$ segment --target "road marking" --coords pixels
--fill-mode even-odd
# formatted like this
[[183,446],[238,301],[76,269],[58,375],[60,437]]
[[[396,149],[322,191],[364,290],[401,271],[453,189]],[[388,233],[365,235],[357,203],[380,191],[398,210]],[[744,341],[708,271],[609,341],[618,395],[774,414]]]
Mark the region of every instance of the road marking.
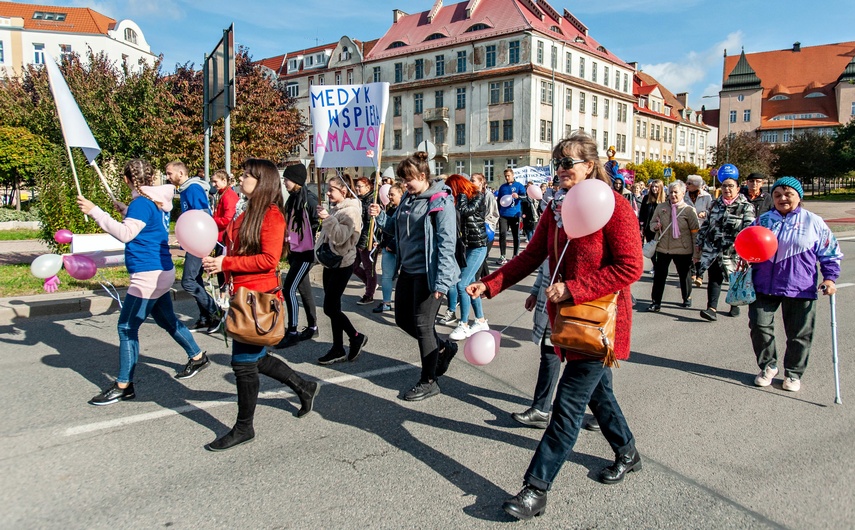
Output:
[[855,240],[855,236],[849,236],[845,237],[837,238],[838,241],[850,241]]
[[[236,402],[236,396],[220,400],[196,402],[187,405],[105,421],[86,424],[68,428],[63,432],[63,436],[74,436],[133,424],[191,412],[197,410],[208,410]],[[339,384],[359,379],[368,379],[372,377],[385,375],[421,367],[413,364],[405,364],[396,366],[372,370],[356,374],[339,376],[326,380],[317,381],[320,385]],[[259,394],[259,398],[267,398],[294,393],[289,389],[282,387],[280,389],[267,391]]]
[[843,283],[839,284],[836,284],[837,289],[848,287],[855,285],[855,283]]

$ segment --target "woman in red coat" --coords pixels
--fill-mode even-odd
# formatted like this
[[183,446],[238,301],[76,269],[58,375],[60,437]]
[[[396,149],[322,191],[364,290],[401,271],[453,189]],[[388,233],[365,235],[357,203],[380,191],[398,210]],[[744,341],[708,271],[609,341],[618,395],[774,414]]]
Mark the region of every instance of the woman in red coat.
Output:
[[[234,219],[236,212],[236,206],[239,198],[237,194],[230,185],[230,177],[229,173],[222,169],[216,171],[211,177],[211,181],[217,191],[217,197],[215,211],[213,217],[218,229],[218,242],[222,245],[225,231],[230,222]],[[225,283],[225,277],[223,273],[217,273],[218,285],[222,288]],[[223,247],[218,244],[215,248],[215,256],[223,255]]]
[[[467,292],[473,297],[483,295],[493,297],[531,274],[548,258],[550,271],[559,270],[564,280],[551,285],[546,289],[548,313],[551,322],[555,319],[555,303],[570,300],[576,304],[591,301],[619,291],[615,352],[616,359],[624,360],[629,357],[632,314],[630,285],[639,279],[643,271],[643,259],[638,241],[637,220],[629,203],[616,193],[614,213],[603,229],[587,236],[571,240],[561,263],[557,267],[556,244],[560,253],[567,241],[561,216],[561,204],[566,193],[572,186],[586,179],[599,179],[608,184],[609,180],[599,160],[595,140],[583,133],[577,133],[558,143],[553,152],[553,162],[561,187],[540,220],[531,242],[520,255],[492,274],[468,287]],[[628,471],[641,470],[641,460],[635,448],[635,441],[613,393],[611,369],[596,360],[555,348],[567,364],[558,386],[551,419],[524,478],[524,489],[503,504],[504,510],[515,517],[526,519],[542,514],[546,505],[546,493],[574,445],[583,421],[586,405],[590,406],[616,456],[615,462],[600,473],[600,481],[609,484],[620,482]]]
[[[283,249],[285,229],[284,207],[278,170],[271,161],[259,159],[249,159],[244,164],[240,182],[243,194],[249,199],[246,210],[227,226],[225,235],[226,255],[203,258],[203,265],[208,273],[225,272],[233,290],[242,286],[256,291],[281,293],[277,270]],[[205,447],[212,451],[222,451],[254,439],[253,420],[259,389],[258,373],[262,373],[287,385],[296,393],[302,403],[296,417],[302,417],[312,410],[313,400],[319,389],[318,383],[302,379],[283,361],[267,354],[265,347],[246,344],[233,339],[231,363],[235,374],[238,398],[238,413],[236,425],[225,435]]]

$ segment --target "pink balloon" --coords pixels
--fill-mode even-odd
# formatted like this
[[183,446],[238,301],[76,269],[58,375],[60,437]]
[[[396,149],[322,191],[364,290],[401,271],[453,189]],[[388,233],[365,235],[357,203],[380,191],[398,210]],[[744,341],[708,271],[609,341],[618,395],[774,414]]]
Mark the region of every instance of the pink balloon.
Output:
[[80,280],[87,280],[93,277],[97,272],[97,267],[95,263],[90,257],[83,255],[77,255],[71,254],[63,256],[63,263],[68,274],[73,278]]
[[73,233],[67,229],[63,229],[56,231],[54,235],[54,239],[57,243],[62,244],[68,244],[72,242]]
[[468,338],[464,346],[464,358],[471,364],[477,366],[482,366],[487,364],[492,361],[498,352],[500,339],[500,335],[498,331],[488,330],[477,332]]
[[383,184],[378,190],[378,194],[380,202],[385,206],[389,204],[390,200],[388,195],[392,185],[387,184]]
[[201,258],[209,255],[217,243],[218,229],[211,215],[201,210],[189,210],[181,215],[176,222],[175,233],[179,243],[184,250],[194,256]]
[[505,195],[500,198],[499,202],[502,207],[509,207],[513,204],[514,200],[513,196],[511,195]]
[[572,187],[568,192],[562,204],[561,212],[563,227],[569,238],[580,238],[591,234],[601,229],[609,220],[614,212],[615,204],[614,192],[609,185],[599,179],[586,179]]
[[527,187],[527,193],[528,197],[534,200],[542,200],[542,191],[540,187],[536,185],[532,185]]

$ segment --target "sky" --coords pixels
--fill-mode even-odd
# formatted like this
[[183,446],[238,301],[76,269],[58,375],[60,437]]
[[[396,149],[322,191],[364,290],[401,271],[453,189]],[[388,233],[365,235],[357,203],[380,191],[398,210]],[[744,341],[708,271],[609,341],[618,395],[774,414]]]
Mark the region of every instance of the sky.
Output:
[[[588,26],[590,35],[626,62],[638,62],[640,69],[654,77],[673,93],[688,92],[690,107],[717,108],[722,76],[724,50],[730,55],[739,54],[743,47],[747,53],[791,48],[797,40],[803,47],[855,40],[855,0],[822,0],[814,3],[801,0],[615,0],[598,2],[561,0],[549,0],[560,13],[566,8]],[[158,0],[60,0],[53,2],[27,2],[63,6],[88,7],[118,20],[129,18],[139,25],[153,52],[164,56],[163,71],[173,71],[176,64],[193,63],[198,67],[222,36],[222,30],[235,23],[235,42],[245,45],[255,60],[337,41],[344,35],[365,41],[381,37],[392,24],[392,9],[399,9],[410,14],[431,10],[434,0]],[[458,2],[445,0],[444,6]]]

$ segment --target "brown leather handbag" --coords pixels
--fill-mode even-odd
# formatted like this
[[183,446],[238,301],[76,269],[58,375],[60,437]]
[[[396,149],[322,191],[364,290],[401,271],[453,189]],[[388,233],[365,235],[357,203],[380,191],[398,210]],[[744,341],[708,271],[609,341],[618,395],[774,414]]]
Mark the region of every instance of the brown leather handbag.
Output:
[[[555,303],[556,312],[550,339],[553,345],[565,350],[603,361],[604,367],[619,366],[614,350],[617,315],[617,303],[619,292],[612,293],[595,300],[575,305],[569,301]],[[558,256],[558,239],[556,230],[555,245],[555,255]],[[560,270],[560,263],[556,263],[556,269]],[[555,276],[561,281],[560,275]]]
[[279,287],[270,292],[262,292],[250,290],[245,287],[238,287],[232,294],[226,320],[226,332],[232,339],[242,343],[260,346],[274,346],[284,338],[285,331],[282,302],[278,295]]

